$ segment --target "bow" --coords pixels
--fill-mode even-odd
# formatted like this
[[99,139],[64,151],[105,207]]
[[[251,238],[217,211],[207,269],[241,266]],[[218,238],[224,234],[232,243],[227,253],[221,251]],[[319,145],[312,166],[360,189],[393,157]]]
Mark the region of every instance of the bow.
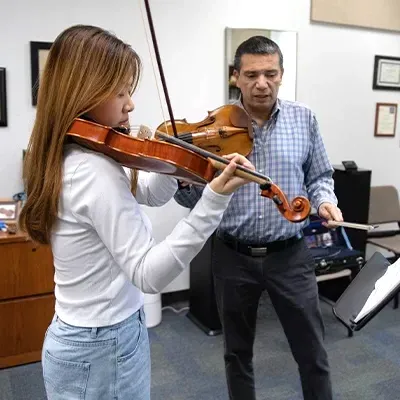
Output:
[[153,43],[156,59],[164,92],[165,97],[172,126],[173,132],[175,137],[178,137],[175,121],[169,96],[162,64],[155,32],[149,2],[148,0],[144,0],[149,26]]

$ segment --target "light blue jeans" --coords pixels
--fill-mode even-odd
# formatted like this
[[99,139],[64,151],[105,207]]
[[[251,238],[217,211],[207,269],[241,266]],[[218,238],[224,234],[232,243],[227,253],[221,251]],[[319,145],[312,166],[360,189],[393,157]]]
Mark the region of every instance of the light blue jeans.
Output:
[[56,314],[46,333],[42,353],[43,376],[48,400],[150,400],[150,382],[151,368],[149,343],[143,308],[123,321],[112,326],[97,328],[82,328],[69,325],[61,321]]

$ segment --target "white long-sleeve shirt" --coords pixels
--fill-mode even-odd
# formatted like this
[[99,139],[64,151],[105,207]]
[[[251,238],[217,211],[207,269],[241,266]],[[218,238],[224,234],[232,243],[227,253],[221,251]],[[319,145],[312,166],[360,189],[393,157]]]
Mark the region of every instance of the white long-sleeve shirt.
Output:
[[152,173],[140,173],[136,198],[131,193],[129,180],[123,168],[116,162],[104,155],[73,144],[67,146],[65,153],[63,180],[58,217],[52,233],[52,247],[55,270],[56,313],[65,322],[76,326],[97,327],[118,323],[137,311],[143,305],[143,293],[158,293],[187,267],[220,222],[231,197],[217,194],[207,184],[201,199],[188,216],[180,221],[164,241],[156,244],[152,236],[151,224],[147,216],[140,208],[139,203],[158,207],[171,199],[177,188],[176,178]]

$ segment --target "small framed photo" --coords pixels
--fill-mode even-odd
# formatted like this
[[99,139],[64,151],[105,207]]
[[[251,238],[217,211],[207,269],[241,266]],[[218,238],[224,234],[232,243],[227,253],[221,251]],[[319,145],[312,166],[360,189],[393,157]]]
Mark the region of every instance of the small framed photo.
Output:
[[374,136],[387,137],[394,137],[396,132],[397,108],[397,103],[377,103],[376,106],[375,127],[375,131]]
[[373,79],[373,89],[380,90],[396,90],[400,91],[400,57],[393,57],[378,55],[375,56]]
[[18,219],[20,210],[20,203],[19,201],[9,200],[5,199],[7,200],[0,200],[0,222],[11,223],[16,223]]
[[6,82],[6,68],[1,68],[0,66],[0,126],[5,127],[7,126],[7,101]]
[[40,77],[45,65],[49,51],[52,45],[52,42],[32,42],[31,40],[30,45],[31,67],[31,79],[32,101],[32,105],[36,106],[37,102],[37,97],[40,81]]

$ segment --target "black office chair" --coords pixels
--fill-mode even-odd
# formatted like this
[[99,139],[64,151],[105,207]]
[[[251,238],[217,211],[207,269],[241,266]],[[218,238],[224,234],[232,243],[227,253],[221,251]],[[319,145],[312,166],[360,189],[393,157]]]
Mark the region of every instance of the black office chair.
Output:
[[[367,243],[368,243],[391,252],[394,255],[388,259],[392,262],[396,261],[400,256],[400,204],[398,192],[394,186],[388,185],[381,186],[371,186],[370,196],[369,213],[368,223],[372,225],[380,225],[380,229],[368,232]],[[399,300],[397,293],[394,299],[394,308],[398,308]],[[396,224],[395,228],[391,227],[386,229],[381,229],[387,226],[394,223]]]

